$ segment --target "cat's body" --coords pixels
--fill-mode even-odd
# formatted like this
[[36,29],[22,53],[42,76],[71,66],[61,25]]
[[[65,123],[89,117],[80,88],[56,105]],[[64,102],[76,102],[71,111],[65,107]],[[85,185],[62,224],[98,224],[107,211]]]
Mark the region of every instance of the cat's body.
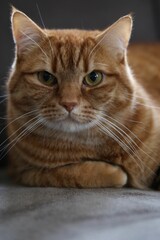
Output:
[[160,106],[160,71],[159,73],[160,65],[160,43],[145,43],[141,44],[132,44],[129,46],[128,53],[128,57],[129,63],[138,82],[139,83],[144,87],[145,91],[151,96],[151,100],[158,106]]
[[63,30],[54,31],[50,30],[44,31],[39,28],[21,12],[14,10],[13,17],[13,30],[15,41],[17,45],[17,58],[13,67],[8,84],[9,97],[8,102],[8,131],[10,142],[10,172],[16,180],[24,184],[34,186],[83,187],[122,187],[126,185],[141,188],[151,187],[160,163],[160,121],[160,111],[157,107],[160,101],[159,93],[160,83],[159,63],[160,53],[160,45],[150,46],[132,46],[129,50],[129,62],[135,73],[134,78],[127,63],[126,52],[131,30],[131,16],[124,17],[104,32],[95,31]]

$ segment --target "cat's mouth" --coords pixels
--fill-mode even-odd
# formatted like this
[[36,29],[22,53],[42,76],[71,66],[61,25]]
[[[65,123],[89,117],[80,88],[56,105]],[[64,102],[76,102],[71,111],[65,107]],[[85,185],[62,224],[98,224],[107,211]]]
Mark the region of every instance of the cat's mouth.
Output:
[[60,115],[53,119],[53,118],[46,119],[45,117],[42,117],[43,124],[48,128],[50,129],[63,131],[66,132],[75,132],[85,130],[90,128],[94,126],[96,122],[90,119],[89,119],[83,115],[77,114],[69,113],[66,115]]
[[60,125],[56,127],[60,128],[59,129],[65,132],[76,132],[85,130],[90,128],[94,126],[95,124],[92,120],[92,122],[88,120],[88,121],[81,120],[77,120],[74,118],[70,116],[68,116],[65,120],[61,121],[62,122],[58,124]]
[[93,119],[89,118],[83,114],[81,114],[69,113],[64,120],[65,121],[75,124],[73,123],[83,124],[81,125],[85,124],[88,124],[92,122],[92,120]]

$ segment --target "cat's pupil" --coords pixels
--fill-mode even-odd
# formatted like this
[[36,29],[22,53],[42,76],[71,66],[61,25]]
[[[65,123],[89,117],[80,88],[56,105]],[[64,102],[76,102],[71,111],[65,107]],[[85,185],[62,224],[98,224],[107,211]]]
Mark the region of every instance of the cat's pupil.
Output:
[[46,80],[46,82],[50,80],[52,78],[51,74],[45,71],[43,73],[43,78],[45,82]]
[[94,83],[96,81],[98,77],[98,73],[94,71],[92,72],[91,72],[89,76],[90,80],[92,80]]
[[46,85],[51,86],[56,85],[57,84],[57,80],[55,76],[50,73],[46,71],[40,71],[42,72],[38,72],[37,75],[40,82]]

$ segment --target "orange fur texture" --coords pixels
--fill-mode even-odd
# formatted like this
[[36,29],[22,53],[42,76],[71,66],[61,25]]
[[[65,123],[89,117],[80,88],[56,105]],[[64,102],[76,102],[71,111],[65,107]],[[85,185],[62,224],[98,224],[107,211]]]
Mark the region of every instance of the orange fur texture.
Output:
[[130,15],[122,17],[115,23],[104,31],[60,30],[49,30],[40,28],[22,12],[13,8],[12,19],[12,25],[13,35],[16,47],[16,54],[7,85],[8,93],[8,125],[10,174],[16,181],[29,186],[79,187],[121,187],[128,186],[138,188],[149,188],[152,184],[156,171],[160,164],[160,132],[159,115],[160,111],[158,107],[159,101],[160,75],[159,71],[160,65],[160,45],[134,45],[128,48],[128,43],[130,38],[132,26],[132,19]]

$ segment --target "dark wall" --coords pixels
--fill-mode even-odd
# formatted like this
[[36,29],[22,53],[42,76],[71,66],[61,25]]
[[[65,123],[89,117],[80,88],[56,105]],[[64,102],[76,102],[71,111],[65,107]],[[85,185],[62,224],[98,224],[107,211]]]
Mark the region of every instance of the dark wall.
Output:
[[[70,0],[65,1],[63,0],[12,0],[11,3],[17,8],[23,11],[35,21],[42,26],[41,20],[39,16],[38,10],[36,4],[37,3],[39,7],[45,26],[49,28],[78,28],[93,29],[98,28],[102,29],[112,23],[120,17],[127,14],[132,12],[134,16],[134,25],[133,36],[132,40],[137,41],[152,41],[156,40],[160,37],[160,33],[158,27],[158,23],[160,16],[160,0],[90,0],[80,0],[82,1]],[[0,4],[0,52],[3,59],[0,66],[0,73],[3,78],[10,65],[12,61],[13,57],[13,43],[10,28],[10,1],[2,0]]]
[[[0,96],[4,95],[3,87],[7,78],[7,73],[12,62],[14,54],[14,47],[10,27],[10,4],[13,4],[15,7],[24,12],[41,26],[43,25],[38,12],[37,3],[40,10],[44,23],[47,28],[61,28],[102,29],[115,21],[122,16],[132,12],[134,17],[134,27],[132,37],[132,41],[149,41],[151,42],[160,40],[160,0],[80,0],[82,1],[70,0],[65,1],[63,0],[16,0],[9,1],[1,0],[0,5],[0,56]],[[0,114],[0,118],[5,116],[3,109],[4,109],[4,104],[0,103]],[[0,132],[1,132],[4,125],[4,120],[0,119]],[[4,141],[4,134],[0,133],[0,143]],[[4,99],[0,97],[0,102]]]

